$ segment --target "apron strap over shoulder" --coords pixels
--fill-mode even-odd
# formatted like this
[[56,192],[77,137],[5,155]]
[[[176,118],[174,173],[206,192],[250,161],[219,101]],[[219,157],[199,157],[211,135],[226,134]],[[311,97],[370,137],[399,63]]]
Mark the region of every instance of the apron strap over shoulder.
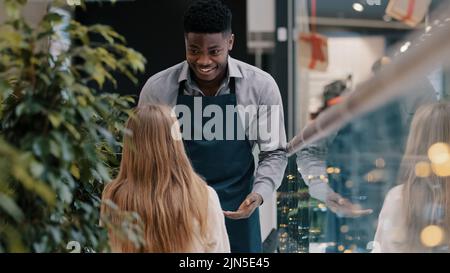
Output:
[[180,82],[178,90],[178,96],[180,96],[184,95],[185,84],[186,80],[184,80]]

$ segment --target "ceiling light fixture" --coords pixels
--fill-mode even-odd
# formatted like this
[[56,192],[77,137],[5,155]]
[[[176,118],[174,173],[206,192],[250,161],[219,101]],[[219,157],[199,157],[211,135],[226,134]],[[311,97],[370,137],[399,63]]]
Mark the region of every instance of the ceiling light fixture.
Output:
[[405,43],[400,49],[401,52],[403,53],[407,51],[411,45],[411,41],[410,43],[409,41]]
[[352,7],[353,7],[354,10],[358,12],[362,12],[364,10],[364,6],[360,3],[354,3]]

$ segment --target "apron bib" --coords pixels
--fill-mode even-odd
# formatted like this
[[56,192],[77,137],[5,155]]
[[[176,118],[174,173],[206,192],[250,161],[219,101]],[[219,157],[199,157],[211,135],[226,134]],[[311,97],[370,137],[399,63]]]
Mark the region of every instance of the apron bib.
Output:
[[[234,78],[230,78],[230,94],[210,97],[206,96],[201,97],[201,112],[210,105],[221,107],[223,115],[223,140],[207,140],[203,138],[203,127],[210,117],[198,116],[203,120],[194,120],[198,118],[194,114],[194,96],[184,95],[184,81],[180,83],[177,101],[177,105],[187,106],[191,112],[191,136],[190,140],[183,139],[187,154],[190,159],[194,169],[209,185],[215,189],[219,197],[222,210],[236,211],[253,188],[254,160],[250,143],[247,139],[241,140],[236,138],[237,131],[244,129],[237,113],[233,114],[234,134],[233,140],[227,140],[226,106],[231,105],[235,107],[237,103],[235,92],[235,83]],[[262,251],[259,216],[259,212],[257,208],[249,218],[237,220],[225,218],[232,253],[258,253]],[[202,132],[196,132],[202,136],[200,140],[194,140],[195,130],[202,130]]]

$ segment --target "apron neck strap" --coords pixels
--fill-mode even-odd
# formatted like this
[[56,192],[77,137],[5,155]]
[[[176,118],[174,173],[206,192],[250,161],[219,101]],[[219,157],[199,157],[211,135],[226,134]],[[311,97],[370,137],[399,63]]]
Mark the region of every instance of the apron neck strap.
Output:
[[[236,88],[235,79],[234,77],[230,77],[229,86],[230,90],[230,94],[235,94]],[[184,95],[185,86],[186,80],[184,80],[180,82],[178,90],[178,95],[180,96]]]

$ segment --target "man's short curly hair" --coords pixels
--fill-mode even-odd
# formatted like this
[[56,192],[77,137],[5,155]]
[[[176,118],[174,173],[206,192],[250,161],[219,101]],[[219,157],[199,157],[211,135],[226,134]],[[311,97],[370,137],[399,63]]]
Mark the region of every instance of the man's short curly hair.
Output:
[[184,33],[226,33],[231,32],[232,13],[228,7],[219,0],[195,0],[189,7],[186,11],[184,15]]

